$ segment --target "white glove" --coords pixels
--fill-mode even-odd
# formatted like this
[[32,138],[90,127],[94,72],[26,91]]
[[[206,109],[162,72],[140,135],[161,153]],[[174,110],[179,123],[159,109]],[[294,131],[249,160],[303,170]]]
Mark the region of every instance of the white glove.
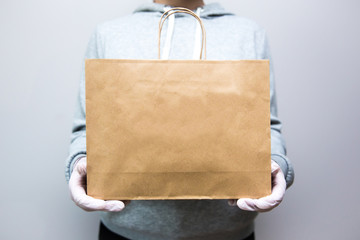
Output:
[[248,211],[266,212],[271,210],[280,204],[283,199],[285,193],[286,187],[286,183],[284,175],[279,165],[274,161],[271,162],[272,188],[272,194],[262,198],[256,199],[246,198],[242,198],[237,200],[229,200],[228,203],[231,207],[237,205],[240,209]]
[[116,200],[106,200],[106,201],[98,199],[91,197],[86,194],[86,176],[87,172],[86,167],[87,166],[86,157],[82,157],[74,163],[74,168],[69,181],[69,185],[70,195],[71,199],[75,202],[75,204],[86,211],[99,211],[118,212],[124,209],[125,205],[130,201],[125,202]]

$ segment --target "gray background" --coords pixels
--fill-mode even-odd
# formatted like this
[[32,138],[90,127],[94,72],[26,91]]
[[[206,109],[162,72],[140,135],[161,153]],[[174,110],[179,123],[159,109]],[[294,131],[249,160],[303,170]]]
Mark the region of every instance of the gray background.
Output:
[[[360,2],[356,0],[319,0],[315,1],[263,0],[223,1],[222,5],[235,13],[255,20],[267,30],[273,56],[278,96],[279,114],[284,124],[283,133],[287,141],[289,156],[294,164],[296,176],[294,185],[288,190],[283,203],[274,211],[260,215],[257,220],[256,239],[360,239],[359,216],[359,182],[360,160],[358,155],[360,143],[360,81],[358,72],[360,60]],[[144,0],[121,1],[117,0],[76,0],[51,1],[43,0],[1,0],[0,5],[0,151],[1,163],[0,186],[1,191],[0,218],[0,239],[96,239],[98,228],[98,214],[84,212],[71,202],[64,176],[64,163],[67,153],[82,58],[90,35],[96,24],[130,13]]]

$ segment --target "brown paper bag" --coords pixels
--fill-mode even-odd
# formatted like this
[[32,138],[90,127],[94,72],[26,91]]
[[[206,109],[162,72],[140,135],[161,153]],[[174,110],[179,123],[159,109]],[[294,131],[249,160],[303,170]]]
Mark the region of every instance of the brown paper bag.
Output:
[[[235,199],[243,197],[259,198],[271,194],[271,164],[269,60],[234,60],[226,61],[204,60],[133,60],[111,59],[87,59],[85,67],[86,85],[87,166],[87,194],[96,198],[125,200],[132,199]],[[203,47],[205,42],[205,34],[203,30]]]

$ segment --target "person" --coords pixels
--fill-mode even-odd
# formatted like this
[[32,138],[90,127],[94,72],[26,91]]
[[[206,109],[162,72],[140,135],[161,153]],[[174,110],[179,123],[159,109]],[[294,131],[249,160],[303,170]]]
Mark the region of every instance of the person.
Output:
[[[106,200],[96,199],[86,195],[86,132],[85,109],[85,81],[83,68],[71,137],[71,142],[65,170],[66,179],[69,183],[70,196],[77,206],[87,211],[100,211],[101,215],[99,239],[238,239],[254,239],[254,220],[259,212],[269,211],[279,205],[283,198],[286,188],[292,184],[294,179],[294,172],[290,161],[286,156],[286,149],[285,142],[281,133],[282,123],[277,116],[277,108],[273,67],[267,35],[263,27],[252,20],[244,17],[237,16],[226,10],[218,3],[205,4],[202,0],[157,0],[140,5],[132,14],[98,24],[89,41],[85,58],[142,59],[157,59],[157,44],[158,22],[163,12],[173,7],[185,7],[194,11],[203,21],[207,34],[207,59],[214,60],[249,59],[270,59],[270,95],[271,127],[272,191],[271,195],[258,199],[200,200],[144,200],[132,201]],[[163,28],[163,33],[166,37],[162,49],[161,59],[186,59],[199,57],[201,33],[199,26],[192,16],[184,14],[173,14]]]

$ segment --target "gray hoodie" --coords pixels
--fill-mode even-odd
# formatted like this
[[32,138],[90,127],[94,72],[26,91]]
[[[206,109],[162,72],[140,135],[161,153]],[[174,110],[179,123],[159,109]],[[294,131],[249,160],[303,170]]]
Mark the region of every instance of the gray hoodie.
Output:
[[[110,230],[131,239],[242,239],[254,231],[253,223],[257,213],[244,211],[228,205],[226,200],[147,200],[145,201],[132,201],[122,212],[116,213],[101,212],[101,220]],[[284,140],[281,134],[282,123],[277,116],[277,110],[273,66],[271,59],[269,46],[265,30],[255,22],[247,18],[236,16],[222,8],[218,3],[206,4],[203,8],[194,10],[203,21],[207,35],[207,60],[259,59],[270,59],[271,137],[271,158],[279,164],[286,178],[288,188],[292,183],[295,176],[290,162],[286,156],[286,149]],[[84,58],[142,59],[157,59],[157,44],[158,24],[161,14],[170,6],[154,3],[147,3],[137,8],[132,14],[99,24],[91,36]],[[168,20],[164,25],[162,33],[162,58],[173,59],[193,59],[199,56],[201,35],[198,24],[192,16],[178,13],[174,18]],[[71,142],[65,170],[66,181],[69,180],[75,160],[82,156],[86,155],[85,87],[84,68],[82,66],[82,74],[71,136]]]

